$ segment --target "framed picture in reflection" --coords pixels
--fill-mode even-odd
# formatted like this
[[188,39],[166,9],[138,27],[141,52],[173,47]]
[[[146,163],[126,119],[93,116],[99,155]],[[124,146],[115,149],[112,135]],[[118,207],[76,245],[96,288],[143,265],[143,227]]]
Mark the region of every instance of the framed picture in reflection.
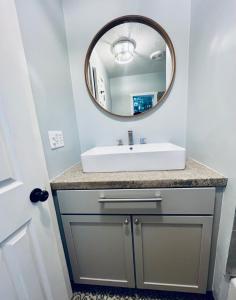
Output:
[[157,92],[147,92],[143,93],[139,93],[131,94],[130,97],[130,103],[131,113],[132,115],[136,115],[144,112],[148,110],[157,104]]

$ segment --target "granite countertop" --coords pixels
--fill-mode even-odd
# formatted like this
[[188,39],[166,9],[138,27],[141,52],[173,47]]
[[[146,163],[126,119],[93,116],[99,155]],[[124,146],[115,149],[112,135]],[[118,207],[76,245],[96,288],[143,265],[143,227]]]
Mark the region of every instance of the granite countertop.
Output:
[[62,174],[51,181],[51,188],[54,190],[79,189],[125,189],[148,188],[167,188],[190,187],[225,187],[227,183],[227,178],[210,168],[194,160],[188,160],[186,166],[185,170],[160,171],[125,172],[101,173],[84,173],[80,164],[74,166]]

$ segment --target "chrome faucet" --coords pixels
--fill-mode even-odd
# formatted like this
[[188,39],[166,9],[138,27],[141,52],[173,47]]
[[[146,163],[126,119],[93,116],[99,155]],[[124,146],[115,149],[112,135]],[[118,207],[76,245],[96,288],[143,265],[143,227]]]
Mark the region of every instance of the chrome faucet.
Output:
[[130,130],[128,132],[128,144],[130,145],[134,145],[133,132],[134,131]]

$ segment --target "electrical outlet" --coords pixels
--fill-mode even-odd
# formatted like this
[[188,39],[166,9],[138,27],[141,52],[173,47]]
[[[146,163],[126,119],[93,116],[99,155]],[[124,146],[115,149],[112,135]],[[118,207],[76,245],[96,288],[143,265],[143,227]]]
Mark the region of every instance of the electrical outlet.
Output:
[[55,149],[59,148],[64,147],[64,141],[63,132],[61,131],[48,131],[49,140],[51,148],[51,149]]

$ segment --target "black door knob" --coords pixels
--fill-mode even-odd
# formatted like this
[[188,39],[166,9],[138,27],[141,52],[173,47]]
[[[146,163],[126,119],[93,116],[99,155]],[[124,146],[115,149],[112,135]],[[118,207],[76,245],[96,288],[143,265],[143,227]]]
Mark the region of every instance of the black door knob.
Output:
[[31,202],[35,203],[41,201],[39,202],[43,202],[47,200],[49,196],[49,194],[46,190],[42,190],[39,188],[35,188],[30,194],[30,198]]

